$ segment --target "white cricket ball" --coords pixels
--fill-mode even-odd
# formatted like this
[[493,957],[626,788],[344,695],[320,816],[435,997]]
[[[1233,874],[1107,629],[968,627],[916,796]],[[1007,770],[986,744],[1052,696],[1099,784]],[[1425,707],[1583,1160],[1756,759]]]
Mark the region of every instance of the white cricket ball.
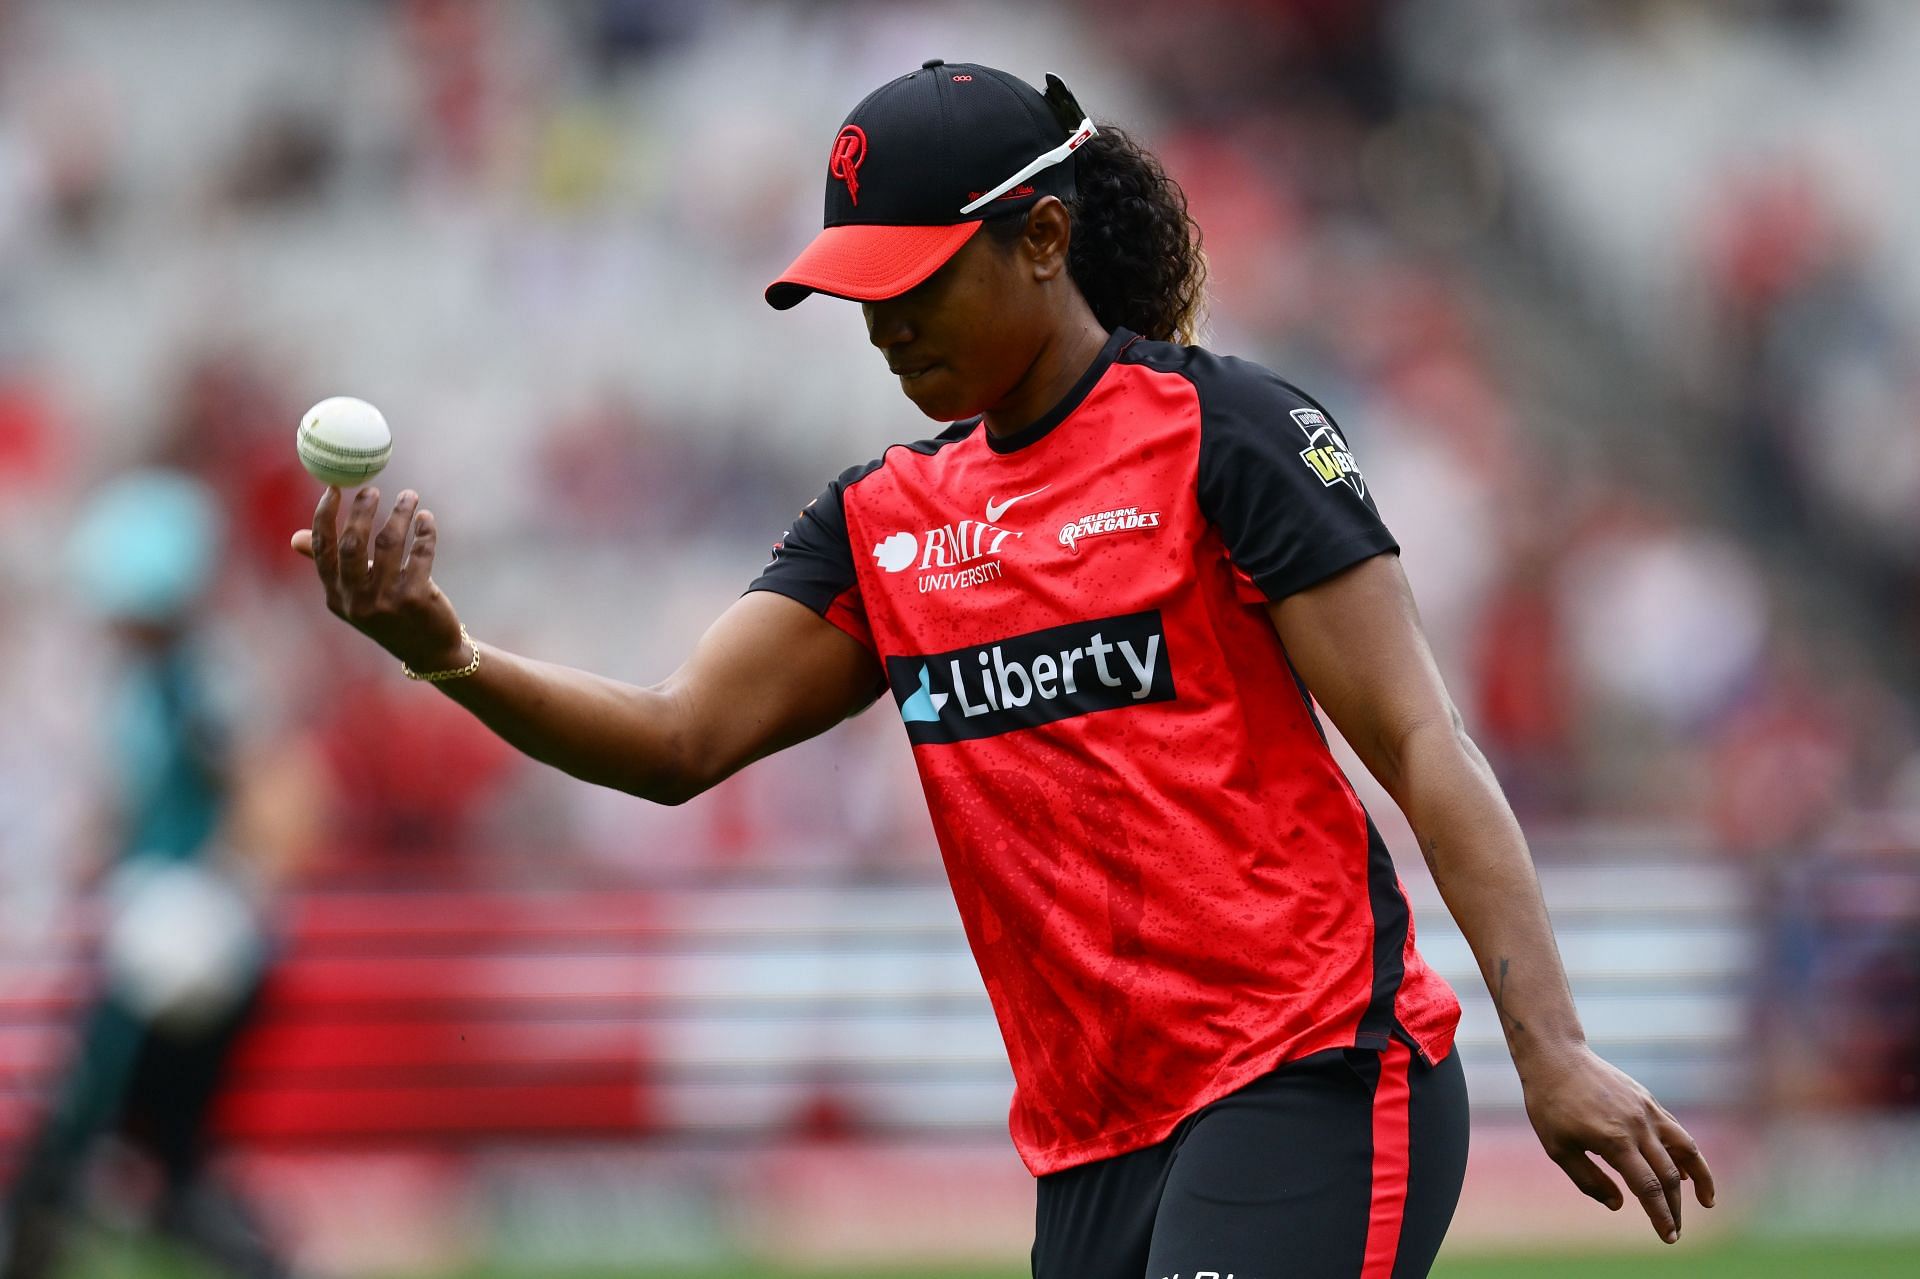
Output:
[[296,443],[299,460],[307,471],[323,484],[345,488],[357,487],[379,473],[389,461],[392,450],[391,432],[381,412],[368,402],[351,396],[334,396],[318,402],[304,414],[297,430]]

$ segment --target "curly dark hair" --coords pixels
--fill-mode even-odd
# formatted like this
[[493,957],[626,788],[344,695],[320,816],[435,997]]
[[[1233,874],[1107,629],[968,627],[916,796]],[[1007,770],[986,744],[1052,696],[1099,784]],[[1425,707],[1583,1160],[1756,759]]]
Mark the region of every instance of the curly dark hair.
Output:
[[[1187,343],[1197,342],[1203,317],[1206,270],[1199,228],[1190,215],[1185,194],[1155,156],[1121,128],[1102,121],[1098,134],[1075,154],[1077,196],[1068,205],[1073,230],[1068,263],[1070,275],[1104,328],[1124,327],[1149,339]],[[1001,245],[1009,245],[1020,236],[1025,219],[1010,216],[988,220],[989,231]]]
[[1199,228],[1189,213],[1186,195],[1157,159],[1124,130],[1103,121],[1097,134],[1075,154],[1077,195],[1069,206],[1073,228],[1068,270],[1102,326],[1110,330],[1121,325],[1152,340],[1194,343],[1202,320],[1206,267]]

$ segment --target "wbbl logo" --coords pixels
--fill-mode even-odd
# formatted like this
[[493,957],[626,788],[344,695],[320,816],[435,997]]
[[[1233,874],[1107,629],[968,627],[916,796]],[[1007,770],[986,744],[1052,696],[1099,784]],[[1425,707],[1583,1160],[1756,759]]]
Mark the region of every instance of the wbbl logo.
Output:
[[1138,613],[1054,627],[939,654],[886,658],[887,675],[911,742],[916,745],[973,740],[1089,713],[1173,700],[1175,690],[1162,619],[1157,609]]
[[1300,453],[1300,457],[1312,468],[1326,488],[1343,482],[1358,496],[1364,500],[1366,496],[1366,485],[1353,454],[1339,432],[1323,414],[1313,409],[1296,409],[1289,413],[1307,436],[1309,447]]

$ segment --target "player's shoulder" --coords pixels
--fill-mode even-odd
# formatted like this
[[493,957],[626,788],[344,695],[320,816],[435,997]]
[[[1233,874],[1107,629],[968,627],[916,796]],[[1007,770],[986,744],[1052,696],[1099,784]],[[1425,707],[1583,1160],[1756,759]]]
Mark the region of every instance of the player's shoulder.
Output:
[[875,465],[913,465],[916,459],[936,457],[944,449],[967,440],[982,428],[983,418],[976,416],[949,425],[935,436],[917,441],[897,443],[889,446]]
[[1120,355],[1121,362],[1180,376],[1192,383],[1200,399],[1203,416],[1237,416],[1245,412],[1290,412],[1301,409],[1325,413],[1324,407],[1304,390],[1266,365],[1238,356],[1219,353],[1206,347],[1140,338],[1130,343]]
[[879,456],[847,468],[833,481],[832,488],[842,494],[855,485],[887,470],[909,469],[927,459],[936,457],[942,450],[966,440],[981,428],[983,418],[973,417],[950,425],[935,436],[915,441],[894,443],[886,447]]

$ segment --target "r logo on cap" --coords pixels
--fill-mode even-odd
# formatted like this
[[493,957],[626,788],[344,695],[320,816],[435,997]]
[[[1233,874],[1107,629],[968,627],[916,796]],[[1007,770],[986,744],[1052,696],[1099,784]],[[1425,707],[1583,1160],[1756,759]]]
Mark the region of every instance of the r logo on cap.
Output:
[[845,182],[850,199],[857,208],[858,202],[858,169],[864,161],[867,150],[867,138],[861,126],[849,124],[843,128],[837,137],[832,150],[829,169],[831,177]]
[[1049,77],[1045,94],[1011,74],[982,65],[934,60],[871,91],[835,128],[829,153],[820,233],[765,291],[769,305],[782,310],[815,292],[864,302],[898,297],[925,282],[998,212],[1023,210],[1045,196],[1069,202],[1077,192],[1075,152],[1097,129],[1057,77]]

